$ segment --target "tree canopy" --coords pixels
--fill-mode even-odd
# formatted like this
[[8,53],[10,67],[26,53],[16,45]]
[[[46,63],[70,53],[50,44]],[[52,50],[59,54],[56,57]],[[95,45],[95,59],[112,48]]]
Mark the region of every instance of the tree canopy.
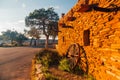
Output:
[[11,40],[11,43],[12,45],[15,40],[19,45],[22,45],[23,41],[29,39],[23,34],[19,33],[16,31],[7,30],[7,31],[2,32],[1,38],[4,40]]
[[3,38],[1,34],[0,36],[0,40],[3,40]]
[[37,39],[41,38],[40,37],[41,32],[37,29],[35,27],[31,27],[29,31],[28,30],[28,35],[33,38]]
[[[35,41],[39,40],[40,37],[41,31],[35,27],[31,27],[30,30],[27,31],[27,33],[31,37],[30,46],[32,46],[33,39],[34,40],[34,46],[36,46],[40,44]],[[36,44],[38,44],[36,45]],[[35,39],[35,40],[34,39]]]
[[18,32],[16,31],[7,30],[7,31],[2,32],[3,39],[6,40],[11,40],[11,44],[16,38],[16,35],[18,35]]
[[49,36],[54,35],[54,37],[56,33],[57,35],[58,28],[58,24],[57,26],[59,18],[58,14],[53,10],[55,9],[51,7],[51,8],[46,9],[42,8],[37,10],[37,9],[32,12],[27,16],[26,15],[25,22],[26,26],[31,27],[35,27],[42,32],[42,34],[46,36],[46,46],[45,46],[47,49],[48,45]]

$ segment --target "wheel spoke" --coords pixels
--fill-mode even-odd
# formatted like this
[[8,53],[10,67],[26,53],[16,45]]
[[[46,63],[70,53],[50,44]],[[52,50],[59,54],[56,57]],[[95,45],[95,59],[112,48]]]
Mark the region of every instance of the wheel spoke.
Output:
[[78,63],[79,55],[79,45],[77,44],[73,44],[68,48],[67,53],[67,55],[65,55],[69,58],[70,62],[71,68],[72,70],[76,65]]
[[75,68],[77,64],[78,65],[79,63],[79,65],[83,70],[84,71],[86,72],[88,67],[87,62],[86,55],[83,47],[81,46],[78,45],[80,44],[73,44],[68,48],[67,53],[67,55],[66,55],[70,62],[71,69]]
[[75,58],[74,58],[70,58],[69,60],[70,62],[70,66],[72,70],[75,66],[77,61]]

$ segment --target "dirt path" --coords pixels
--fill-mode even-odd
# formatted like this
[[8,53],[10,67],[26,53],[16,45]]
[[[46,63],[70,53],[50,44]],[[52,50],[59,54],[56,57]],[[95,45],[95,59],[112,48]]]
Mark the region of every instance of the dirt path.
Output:
[[35,53],[39,51],[40,49],[41,48],[36,48],[20,47],[16,47],[12,48],[0,48],[0,80],[30,80],[30,76],[29,72],[30,72],[31,61]]

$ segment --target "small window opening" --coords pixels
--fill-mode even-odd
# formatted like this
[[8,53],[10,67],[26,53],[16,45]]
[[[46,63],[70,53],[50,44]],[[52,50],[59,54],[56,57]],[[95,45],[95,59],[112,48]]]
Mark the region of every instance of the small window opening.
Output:
[[85,30],[83,34],[83,36],[84,46],[89,46],[90,44],[90,30]]
[[65,41],[64,37],[63,35],[62,39],[63,43]]

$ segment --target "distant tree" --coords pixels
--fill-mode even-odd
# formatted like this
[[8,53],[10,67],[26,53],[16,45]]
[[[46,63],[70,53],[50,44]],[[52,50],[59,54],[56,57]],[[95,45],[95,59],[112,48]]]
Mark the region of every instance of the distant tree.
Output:
[[15,41],[20,45],[22,45],[23,41],[28,39],[27,38],[27,37],[20,33],[19,33],[16,31],[7,30],[7,31],[2,32],[2,36],[4,40],[11,40],[11,44],[15,43],[13,42]]
[[22,46],[24,41],[29,39],[23,34],[19,33],[20,34],[16,35],[16,40],[15,40],[18,44],[18,45]]
[[3,40],[3,36],[1,34],[0,36],[0,40]]
[[13,41],[17,40],[16,39],[16,35],[18,35],[18,32],[16,31],[7,30],[7,31],[2,32],[2,37],[3,35],[4,40],[11,40],[11,44],[13,44]]
[[58,14],[54,11],[54,8],[48,8],[47,10],[43,8],[40,9],[36,10],[35,10],[28,15],[25,19],[26,26],[33,27],[34,26],[42,32],[44,36],[45,34],[46,37],[45,48],[48,48],[48,45],[49,35],[50,37],[55,30],[57,26],[58,28],[58,26],[54,24],[58,24],[57,23],[59,19],[59,18]]
[[50,35],[52,38],[54,43],[56,36],[57,38],[58,32],[58,22],[51,22],[50,25],[51,30],[50,28],[51,33],[50,31]]
[[[29,31],[27,31],[29,36],[31,37],[30,46],[31,46],[33,39],[36,39],[39,40],[41,32],[37,29],[35,27],[31,27]],[[34,46],[36,46],[36,40],[35,41]]]

